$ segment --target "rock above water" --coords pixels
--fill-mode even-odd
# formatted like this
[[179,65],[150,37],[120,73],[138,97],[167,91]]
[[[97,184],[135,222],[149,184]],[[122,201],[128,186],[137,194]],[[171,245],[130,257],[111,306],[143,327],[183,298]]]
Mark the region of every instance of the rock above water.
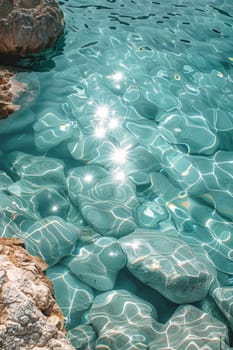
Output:
[[64,23],[63,14],[55,0],[0,0],[0,54],[15,56],[24,56],[27,54],[42,51],[55,43],[58,38],[63,31],[64,27]]
[[0,119],[7,118],[9,114],[26,108],[30,106],[34,101],[39,93],[40,88],[38,80],[35,73],[22,70],[21,71],[15,68],[3,66],[0,65]]
[[6,69],[1,69],[1,66],[0,69],[0,119],[2,118],[6,118],[9,114],[16,111],[20,109],[19,105],[14,103],[14,101],[23,90],[24,92],[26,85],[22,83],[21,83],[15,79],[15,75],[13,72]]
[[0,350],[17,350],[21,349],[28,350],[34,350],[38,349],[45,350],[53,350],[57,349],[70,350],[74,350],[73,346],[69,343],[64,334],[63,323],[63,316],[54,299],[52,285],[44,275],[42,271],[47,266],[40,258],[31,257],[22,246],[22,242],[17,239],[6,239],[2,238],[0,241],[0,292]]

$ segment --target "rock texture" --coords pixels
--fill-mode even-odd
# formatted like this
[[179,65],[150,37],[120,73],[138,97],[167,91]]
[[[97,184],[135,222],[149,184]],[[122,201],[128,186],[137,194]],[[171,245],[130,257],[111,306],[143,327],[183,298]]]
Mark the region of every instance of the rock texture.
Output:
[[36,75],[32,72],[27,71],[22,69],[18,69],[13,67],[7,67],[0,64],[0,119],[7,118],[11,113],[28,108],[34,102],[38,95],[40,90],[39,82]]
[[23,247],[22,241],[15,239],[7,239],[1,238],[0,241],[0,350],[57,350],[74,350],[73,346],[69,343],[64,334],[63,321],[63,316],[54,299],[52,285],[42,272],[47,266],[41,259],[29,255]]
[[16,111],[20,109],[20,105],[14,104],[14,99],[19,95],[22,90],[23,92],[25,88],[25,84],[21,83],[15,79],[15,74],[9,70],[8,69],[4,69],[0,67],[0,119],[5,118],[11,113]]
[[172,232],[170,228],[157,230],[137,229],[131,234],[120,239],[121,246],[126,255],[128,260],[127,267],[132,274],[139,280],[157,291],[172,302],[183,304],[190,303],[204,299],[207,294],[213,279],[212,271],[208,264],[208,260],[203,258],[205,255],[201,256],[177,236],[175,230]]
[[0,54],[18,56],[25,56],[26,54],[39,52],[54,44],[62,32],[63,32],[64,24],[63,14],[55,0],[0,0]]

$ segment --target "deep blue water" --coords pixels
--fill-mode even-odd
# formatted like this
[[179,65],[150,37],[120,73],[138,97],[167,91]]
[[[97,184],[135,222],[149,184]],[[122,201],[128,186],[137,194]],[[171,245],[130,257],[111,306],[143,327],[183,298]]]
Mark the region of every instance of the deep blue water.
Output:
[[[26,94],[22,98],[24,108],[7,119],[0,122],[0,224],[2,236],[20,236],[32,254],[41,256],[50,265],[48,276],[53,280],[57,299],[63,311],[70,337],[77,349],[169,349],[179,350],[173,339],[168,345],[161,334],[170,334],[167,330],[161,331],[158,325],[167,322],[179,305],[194,305],[221,320],[233,330],[232,304],[233,300],[233,119],[233,48],[232,43],[233,5],[231,0],[184,1],[92,0],[59,1],[65,16],[65,32],[55,48],[31,61],[25,60],[18,64],[30,70],[18,74],[18,78],[27,82],[37,97],[33,103]],[[213,344],[205,340],[210,349],[219,349],[217,341]],[[213,325],[213,333],[218,338],[217,326]],[[187,335],[181,326],[181,338]],[[204,344],[197,342],[198,350]],[[186,320],[189,311],[184,311]]]

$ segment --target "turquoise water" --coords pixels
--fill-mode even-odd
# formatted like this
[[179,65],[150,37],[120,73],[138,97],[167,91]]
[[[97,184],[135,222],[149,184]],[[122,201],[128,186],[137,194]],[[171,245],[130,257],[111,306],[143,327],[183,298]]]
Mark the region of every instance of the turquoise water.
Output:
[[[65,14],[66,27],[64,37],[60,40],[56,48],[32,61],[26,59],[18,65],[31,70],[18,74],[18,78],[28,83],[33,93],[22,97],[23,109],[0,123],[0,226],[3,237],[19,236],[23,240],[31,254],[40,255],[50,266],[46,274],[53,282],[58,303],[62,308],[69,337],[77,349],[149,349],[153,350],[166,349],[183,350],[190,349],[229,349],[233,327],[233,139],[233,49],[232,44],[233,6],[231,0],[175,1],[68,0],[59,2]],[[38,96],[33,103],[32,96]]]

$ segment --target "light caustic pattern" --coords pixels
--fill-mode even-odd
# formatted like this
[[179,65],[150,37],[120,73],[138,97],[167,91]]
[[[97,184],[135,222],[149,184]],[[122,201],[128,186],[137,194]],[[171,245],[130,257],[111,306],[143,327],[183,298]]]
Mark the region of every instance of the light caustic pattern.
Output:
[[77,349],[139,350],[144,349],[157,350],[230,349],[233,326],[233,118],[233,52],[232,43],[233,9],[231,0],[192,1],[74,0],[65,0],[59,2],[65,14],[66,28],[63,47],[32,62],[27,60],[20,63],[35,71],[28,74],[28,80],[40,89],[40,95],[34,104],[0,122],[0,236],[5,237],[21,237],[31,254],[40,256],[50,265],[47,273],[54,285],[56,296],[64,315],[69,338]]

